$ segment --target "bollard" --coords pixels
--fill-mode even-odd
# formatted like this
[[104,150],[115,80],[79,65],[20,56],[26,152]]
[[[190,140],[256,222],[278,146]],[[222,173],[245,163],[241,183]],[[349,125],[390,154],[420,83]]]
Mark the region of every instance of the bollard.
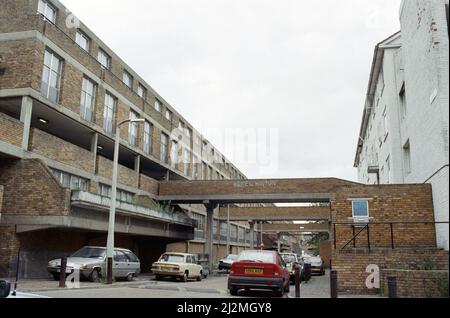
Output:
[[331,298],[338,298],[338,272],[336,271],[331,271],[330,278],[330,288]]
[[397,280],[395,276],[390,276],[387,278],[388,288],[388,297],[391,298],[398,298],[397,295]]
[[67,259],[68,258],[63,257],[61,260],[60,276],[59,287],[61,288],[65,288],[66,286],[65,282],[66,278]]
[[300,298],[301,297],[300,295],[301,277],[301,269],[299,265],[297,265],[295,269],[295,296],[296,298]]
[[6,298],[10,295],[11,285],[8,281],[6,281],[0,280],[0,299],[2,298]]
[[113,258],[107,258],[107,282],[105,282],[109,285],[112,285],[113,283]]
[[311,278],[311,273],[312,275],[311,268],[311,264],[309,264],[305,263],[304,266],[304,272],[305,270],[304,275],[305,281],[309,281]]

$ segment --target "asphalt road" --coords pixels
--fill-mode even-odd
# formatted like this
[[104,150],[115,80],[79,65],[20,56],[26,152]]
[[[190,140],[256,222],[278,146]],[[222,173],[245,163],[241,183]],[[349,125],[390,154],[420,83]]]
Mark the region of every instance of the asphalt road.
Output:
[[[111,286],[96,284],[83,283],[81,289],[68,289],[48,288],[48,282],[43,282],[42,287],[37,284],[33,285],[33,289],[26,289],[29,293],[52,298],[235,298],[227,292],[227,275],[222,275],[208,278],[200,282],[194,281],[183,283],[169,279],[157,282],[150,277],[142,276],[133,282],[119,282]],[[311,279],[308,283],[303,283],[301,289],[301,298],[329,298],[329,278],[328,274],[322,277],[316,276]],[[263,291],[252,291],[247,294],[242,290],[238,297],[261,298],[266,298],[275,297],[271,292]],[[295,294],[293,285],[291,291],[290,295],[285,295],[284,298],[293,298]]]

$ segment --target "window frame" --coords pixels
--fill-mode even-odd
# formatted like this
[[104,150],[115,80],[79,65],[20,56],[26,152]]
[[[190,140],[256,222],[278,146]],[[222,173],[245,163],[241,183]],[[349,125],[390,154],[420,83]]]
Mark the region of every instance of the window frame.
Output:
[[[116,123],[117,103],[117,99],[115,96],[108,92],[106,92],[105,95],[104,105],[103,120],[103,130],[108,133],[113,134],[117,133],[115,128]],[[112,109],[111,124],[111,130],[108,129],[109,126],[108,126],[106,121],[110,118],[105,115],[109,114],[109,111],[108,114],[106,109],[111,110],[110,104],[109,106],[107,103],[108,98],[109,99],[113,101]]]
[[[91,47],[91,41],[90,37],[86,35],[87,34],[80,29],[77,29],[75,37],[75,41],[79,47],[85,51],[85,52],[90,53]],[[79,39],[80,37],[86,41],[86,48],[82,46],[79,42]]]
[[[135,147],[137,146],[138,136],[138,124],[135,122],[130,122],[128,126],[128,141],[130,145]],[[139,114],[136,112],[132,110],[130,110],[129,120],[134,120],[139,119]]]
[[122,79],[122,81],[128,88],[132,89],[134,80],[134,77],[128,71],[124,69],[123,72]]
[[[103,49],[100,47],[99,46],[97,60],[101,65],[103,69],[105,69],[110,70],[112,65],[112,59],[110,55]],[[104,64],[102,58],[100,57],[106,58],[106,63],[107,65]]]
[[147,99],[147,89],[143,84],[139,83],[138,86],[137,93],[139,97],[145,100]]
[[[162,132],[161,131],[160,144],[160,161],[166,164],[168,163],[169,137],[166,133]],[[164,140],[165,142],[162,141]],[[164,158],[163,156],[164,153]]]
[[[52,24],[56,24],[57,15],[58,11],[57,7],[47,0],[39,0],[38,4],[37,13],[44,17],[45,20],[52,23]],[[47,15],[47,9],[49,8],[53,11],[53,15],[51,20]],[[44,5],[44,9],[42,13],[40,10],[40,7],[42,3]]]
[[[359,224],[357,223],[365,224],[369,223],[370,217],[370,210],[369,199],[365,199],[362,198],[358,199],[353,199],[351,200],[352,206],[352,214],[353,222]],[[361,216],[363,215],[356,215],[355,210],[355,204],[357,203],[365,203],[366,205],[366,207],[367,215]]]
[[143,149],[146,154],[150,154],[152,150],[152,146],[153,128],[153,124],[147,120],[146,120],[144,124],[144,138],[143,143],[144,141]]
[[[64,60],[52,50],[46,47],[44,54],[44,60],[41,81],[41,95],[47,99],[55,103],[59,102],[61,87],[61,83],[63,67]],[[56,87],[51,86],[51,82],[52,76],[56,73]],[[52,88],[56,90],[55,100],[51,99],[50,93]],[[58,60],[58,70],[56,71],[53,68],[54,60]],[[46,59],[47,54],[50,55],[50,65],[46,64]],[[44,81],[46,68],[48,71],[48,76],[47,81],[49,82]],[[45,93],[43,84],[48,85]]]
[[[81,92],[80,109],[80,114],[81,118],[87,121],[92,122],[94,121],[95,107],[96,98],[97,92],[97,83],[92,80],[88,77],[83,75]],[[89,96],[91,100],[91,106],[89,118],[86,117],[86,102],[88,99]],[[92,94],[86,90],[84,90],[84,83],[87,82],[88,84],[92,84]],[[84,93],[84,97],[83,99],[83,95]],[[85,103],[84,105],[82,104]],[[84,108],[84,113],[83,111]]]

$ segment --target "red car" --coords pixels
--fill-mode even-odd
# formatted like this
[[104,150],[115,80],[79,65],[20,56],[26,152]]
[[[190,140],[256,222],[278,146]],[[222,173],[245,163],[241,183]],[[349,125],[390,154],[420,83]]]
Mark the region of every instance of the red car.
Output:
[[289,292],[290,288],[290,274],[286,267],[286,265],[278,253],[274,251],[254,250],[248,250],[241,253],[236,261],[232,265],[228,281],[228,288],[231,295],[236,296],[241,288],[249,291],[252,289],[265,289],[274,291],[280,297]]

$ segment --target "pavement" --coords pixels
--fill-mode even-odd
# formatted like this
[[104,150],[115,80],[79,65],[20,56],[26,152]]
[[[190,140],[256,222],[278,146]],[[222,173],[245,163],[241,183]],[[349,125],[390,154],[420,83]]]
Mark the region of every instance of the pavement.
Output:
[[[78,289],[58,288],[58,282],[51,280],[20,280],[18,286],[18,291],[24,295],[39,297],[62,298],[222,298],[236,298],[228,293],[227,286],[227,274],[212,275],[200,282],[192,280],[185,283],[179,282],[171,279],[167,279],[160,281],[155,281],[153,276],[149,275],[142,275],[131,282],[117,282],[111,286],[100,283],[81,282]],[[301,286],[301,298],[330,298],[329,272],[324,276],[313,276],[309,282],[303,282]],[[259,298],[270,298],[275,296],[270,292],[264,291],[253,291],[246,293],[242,290],[238,297]],[[372,298],[373,296],[356,295],[347,296],[343,295],[342,298]],[[291,284],[291,291],[289,295],[285,295],[284,298],[295,298],[295,288]]]

